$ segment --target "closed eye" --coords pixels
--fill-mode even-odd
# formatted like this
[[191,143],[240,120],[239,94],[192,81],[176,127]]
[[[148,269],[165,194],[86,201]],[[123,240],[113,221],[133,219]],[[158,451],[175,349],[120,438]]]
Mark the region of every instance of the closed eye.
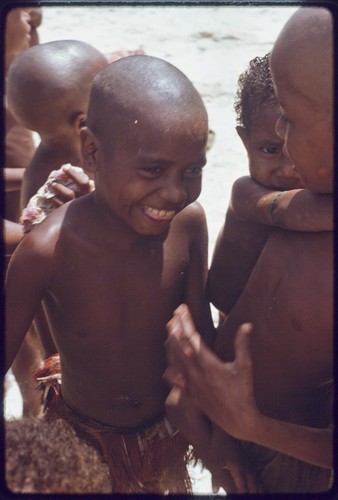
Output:
[[148,178],[156,178],[163,174],[164,168],[165,167],[159,166],[152,166],[150,167],[142,167],[138,169],[141,176]]

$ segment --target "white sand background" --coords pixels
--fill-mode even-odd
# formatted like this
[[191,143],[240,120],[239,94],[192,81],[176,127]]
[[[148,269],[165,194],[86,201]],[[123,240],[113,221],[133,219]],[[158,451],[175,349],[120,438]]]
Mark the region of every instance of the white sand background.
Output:
[[[297,8],[286,6],[263,7],[211,6],[94,6],[86,7],[74,5],[70,7],[43,7],[43,21],[39,30],[41,43],[62,39],[77,39],[89,43],[106,54],[119,50],[143,49],[146,54],[163,58],[176,66],[188,76],[202,96],[209,114],[209,125],[216,135],[214,144],[208,155],[208,162],[203,175],[203,188],[199,200],[206,211],[209,233],[209,253],[210,257],[229,202],[231,187],[235,179],[248,173],[246,153],[235,131],[236,121],[233,105],[238,76],[255,56],[262,56],[271,50],[274,41],[286,21]],[[206,471],[201,472],[199,466],[191,470],[195,494],[212,494],[210,476]],[[22,406],[17,388],[13,382],[6,398],[6,418],[20,417]]]

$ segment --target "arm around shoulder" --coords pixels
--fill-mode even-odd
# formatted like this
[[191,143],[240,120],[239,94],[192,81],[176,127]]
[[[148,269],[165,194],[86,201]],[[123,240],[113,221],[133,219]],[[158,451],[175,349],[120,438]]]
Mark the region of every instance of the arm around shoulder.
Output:
[[325,194],[315,193],[306,189],[297,189],[286,191],[278,191],[269,189],[257,183],[249,175],[236,180],[233,186],[231,200],[231,207],[240,219],[247,220],[258,223],[281,228],[288,230],[310,232],[329,231],[333,231],[333,198],[332,194]]

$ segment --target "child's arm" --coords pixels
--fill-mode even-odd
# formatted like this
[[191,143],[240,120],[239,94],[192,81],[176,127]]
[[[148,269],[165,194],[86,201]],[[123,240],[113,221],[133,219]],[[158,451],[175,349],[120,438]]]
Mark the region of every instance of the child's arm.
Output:
[[16,191],[21,189],[22,181],[25,170],[25,168],[4,168],[4,172],[5,190],[7,192],[12,191]]
[[235,360],[231,362],[222,362],[203,342],[195,328],[188,310],[186,306],[180,306],[168,326],[169,334],[166,347],[170,358],[175,362],[176,373],[180,371],[182,383],[194,399],[196,406],[223,430],[238,439],[252,442],[291,456],[299,460],[324,468],[333,468],[333,428],[315,428],[278,420],[263,415],[257,408],[253,390],[252,368],[248,342],[248,336],[251,330],[250,325],[243,325],[239,328],[235,340]]
[[250,176],[245,176],[236,180],[232,188],[231,207],[239,218],[262,224],[279,227],[288,230],[310,232],[329,231],[333,231],[333,198],[332,194],[325,194],[315,193],[306,189],[298,189],[287,191],[277,191],[268,189],[257,183]]
[[216,244],[209,274],[209,292],[211,300],[215,307],[225,314],[229,313],[239,297],[256,263],[270,233],[275,226],[289,230],[312,232],[333,230],[333,197],[329,194],[318,194],[305,189],[300,189],[282,192],[272,191],[255,182],[250,176],[244,176],[235,181],[232,190],[230,205],[227,211],[224,225],[219,234]]
[[11,255],[21,240],[23,236],[23,232],[22,227],[20,224],[4,219],[4,233],[5,255]]
[[43,296],[44,290],[47,288],[53,267],[51,258],[53,243],[54,239],[49,228],[48,232],[45,227],[41,230],[33,233],[22,240],[13,254],[10,261],[6,279],[6,287],[5,292],[6,296],[5,307],[6,331],[6,341],[5,345],[6,353],[6,370],[9,369],[29,328]]
[[273,228],[270,226],[240,219],[230,206],[227,211],[225,222],[217,238],[209,273],[208,284],[210,299],[214,306],[225,315],[229,313],[239,297],[254,267],[265,244],[267,239]]
[[206,219],[204,211],[198,202],[188,206],[187,216],[185,217],[184,226],[186,233],[190,235],[189,262],[185,280],[185,291],[183,299],[189,306],[195,322],[201,326],[197,327],[203,332],[204,341],[210,346],[213,345],[216,334],[212,319],[208,294],[207,291],[208,266],[208,237]]

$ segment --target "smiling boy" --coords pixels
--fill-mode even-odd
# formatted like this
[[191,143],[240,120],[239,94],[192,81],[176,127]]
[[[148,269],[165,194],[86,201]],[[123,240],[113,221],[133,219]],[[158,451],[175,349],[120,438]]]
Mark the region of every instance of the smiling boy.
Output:
[[[86,127],[80,131],[85,170],[94,178],[96,188],[94,192],[63,206],[51,214],[23,240],[13,256],[8,273],[6,297],[7,341],[7,367],[11,364],[39,303],[43,299],[61,361],[62,387],[58,400],[51,405],[56,413],[77,422],[76,426],[100,448],[110,467],[114,492],[188,492],[190,487],[185,465],[186,442],[179,433],[172,437],[164,434],[164,402],[168,391],[161,378],[165,365],[164,341],[166,336],[165,325],[180,302],[187,300],[197,323],[206,336],[214,334],[205,288],[207,275],[207,234],[204,212],[195,201],[200,194],[202,169],[204,165],[208,132],[207,114],[201,98],[189,80],[175,67],[157,58],[139,55],[124,58],[109,65],[98,74],[93,83]],[[52,408],[46,417],[53,418]]]

